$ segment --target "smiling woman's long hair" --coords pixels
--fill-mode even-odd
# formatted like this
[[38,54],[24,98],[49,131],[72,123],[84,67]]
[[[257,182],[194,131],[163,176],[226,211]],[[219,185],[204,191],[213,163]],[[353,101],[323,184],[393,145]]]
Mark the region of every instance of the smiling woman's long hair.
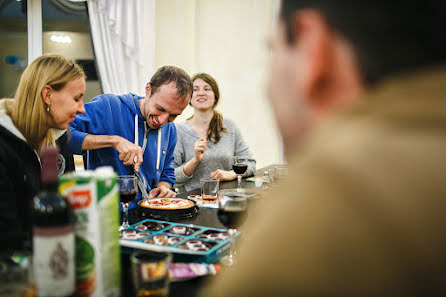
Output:
[[214,94],[215,99],[213,107],[215,109],[213,110],[214,114],[210,122],[208,130],[208,139],[214,143],[218,143],[221,138],[221,133],[227,130],[223,126],[223,117],[215,108],[219,101],[220,94],[218,85],[214,78],[210,75],[206,73],[196,73],[192,78],[192,82],[197,79],[201,79],[210,85]]
[[67,83],[73,80],[81,78],[86,78],[84,72],[80,66],[73,61],[57,54],[46,54],[35,59],[24,71],[22,75],[13,100],[5,100],[5,106],[6,112],[11,118],[16,128],[23,134],[29,145],[39,153],[44,146],[55,146],[55,141],[51,131],[48,126],[47,121],[48,114],[47,110],[48,106],[45,103],[42,96],[42,89],[47,85],[56,91],[63,89]]

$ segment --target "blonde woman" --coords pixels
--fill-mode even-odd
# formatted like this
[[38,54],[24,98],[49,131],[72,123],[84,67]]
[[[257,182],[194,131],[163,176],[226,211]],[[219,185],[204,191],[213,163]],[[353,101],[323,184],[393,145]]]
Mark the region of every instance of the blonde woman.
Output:
[[194,109],[194,115],[186,121],[176,125],[178,135],[178,139],[174,155],[175,156],[174,163],[176,179],[176,185],[182,191],[189,191],[200,187],[200,179],[204,177],[210,177],[218,179],[222,181],[228,181],[236,179],[237,175],[232,169],[232,159],[235,155],[248,158],[248,168],[243,176],[248,176],[253,175],[256,169],[256,162],[251,153],[248,146],[245,142],[239,129],[233,121],[225,118],[215,109],[220,99],[220,92],[216,81],[211,75],[204,73],[198,73],[192,77],[193,85],[193,92],[190,104]]
[[56,54],[47,54],[36,59],[26,68],[21,77],[14,99],[5,99],[0,101],[0,232],[3,238],[0,249],[19,248],[29,248],[31,235],[31,201],[40,189],[40,167],[39,154],[44,146],[54,146],[58,135],[62,135],[77,114],[84,113],[83,96],[85,92],[85,75],[82,69],[74,62]]

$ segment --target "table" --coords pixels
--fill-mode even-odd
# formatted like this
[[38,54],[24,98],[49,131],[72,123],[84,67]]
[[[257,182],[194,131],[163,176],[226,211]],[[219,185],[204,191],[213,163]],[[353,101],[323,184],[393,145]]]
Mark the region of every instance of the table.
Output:
[[[208,276],[206,277],[201,277],[181,282],[174,282],[170,284],[170,297],[175,297],[179,296],[184,297],[191,297],[198,296],[201,289],[215,276]],[[170,220],[173,222],[187,224],[191,224],[216,228],[226,228],[219,222],[217,215],[217,209],[209,208],[201,208],[197,215],[192,218],[177,220]],[[130,264],[128,255],[123,254],[121,258],[123,279],[122,277],[123,297],[132,296],[132,287],[130,273]],[[237,180],[220,182],[220,189],[229,189],[237,187]],[[129,211],[129,220],[130,224],[134,224],[142,219],[134,212]],[[190,195],[200,194],[200,189],[196,189],[191,191],[178,194],[177,197],[186,198]],[[279,165],[277,164],[273,164],[259,169],[255,173],[256,176],[263,176],[264,171]],[[254,182],[247,182],[244,177],[241,184],[242,188],[255,188]]]

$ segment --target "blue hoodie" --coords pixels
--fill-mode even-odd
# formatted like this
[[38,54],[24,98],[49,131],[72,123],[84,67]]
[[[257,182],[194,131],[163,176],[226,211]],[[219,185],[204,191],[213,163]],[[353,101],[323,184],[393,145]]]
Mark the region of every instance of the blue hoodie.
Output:
[[[157,129],[150,129],[141,113],[138,102],[142,97],[130,93],[123,95],[106,94],[97,96],[85,105],[86,113],[77,115],[74,122],[70,124],[71,138],[68,144],[68,149],[75,154],[82,154],[82,143],[87,134],[102,135],[118,135],[134,143],[135,137],[135,113],[138,117],[138,135],[139,145],[143,147],[145,131],[147,131],[147,143],[143,155],[143,162],[140,167],[140,176],[145,179],[148,192],[161,181],[169,183],[172,187],[175,182],[174,168],[172,164],[177,137],[176,129],[174,123],[168,123]],[[111,147],[88,151],[87,160],[87,169],[93,169],[100,166],[110,165],[120,175],[133,175],[131,166],[126,166],[120,161],[118,152]],[[137,201],[141,200],[141,195],[139,191],[136,199],[129,205],[129,209],[135,207]],[[160,139],[160,146],[157,144]]]

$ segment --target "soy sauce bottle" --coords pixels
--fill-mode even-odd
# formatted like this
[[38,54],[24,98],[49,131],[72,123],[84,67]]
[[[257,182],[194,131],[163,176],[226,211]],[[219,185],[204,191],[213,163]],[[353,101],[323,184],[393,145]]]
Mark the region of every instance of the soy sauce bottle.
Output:
[[42,185],[42,191],[33,199],[33,262],[34,278],[38,297],[63,297],[75,295],[75,276],[74,249],[75,245],[74,236],[74,213],[68,201],[58,194],[58,152],[57,148],[44,148],[41,157],[42,171],[41,177]]

